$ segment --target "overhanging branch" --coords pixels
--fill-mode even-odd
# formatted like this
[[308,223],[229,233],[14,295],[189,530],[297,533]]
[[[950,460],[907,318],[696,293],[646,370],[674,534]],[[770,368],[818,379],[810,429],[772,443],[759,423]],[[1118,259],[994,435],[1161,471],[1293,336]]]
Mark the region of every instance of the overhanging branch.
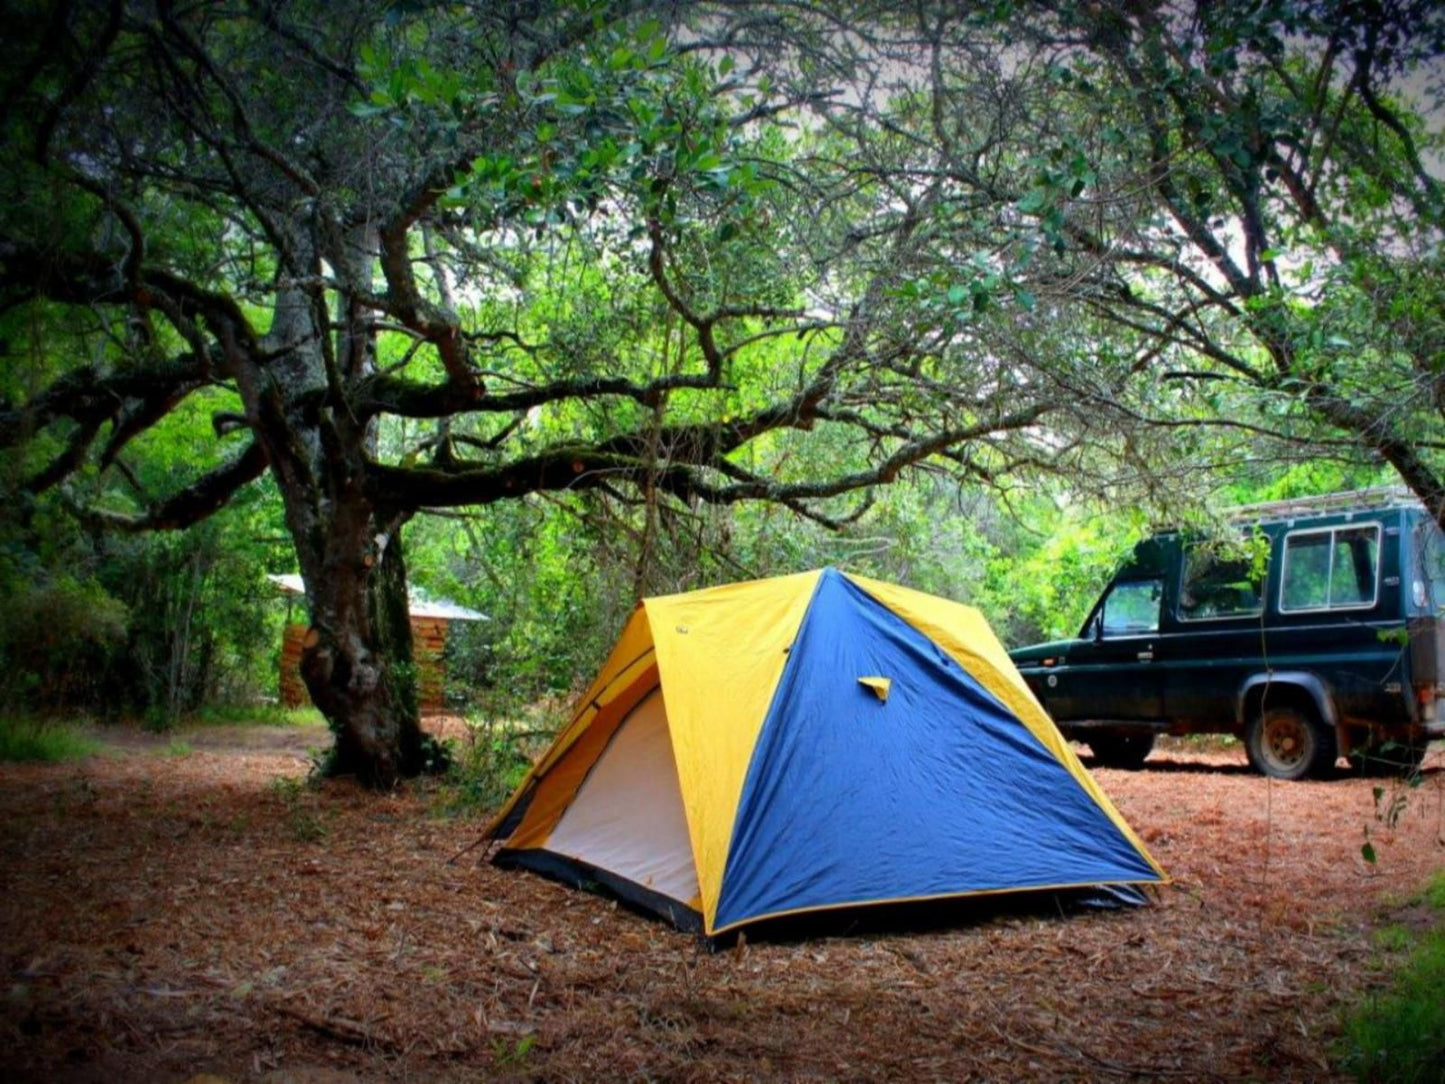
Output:
[[189,486],[150,508],[140,515],[130,515],[95,509],[74,509],[81,518],[109,528],[130,532],[184,529],[207,518],[224,507],[241,487],[261,476],[267,468],[267,457],[259,444],[253,442],[240,456],[203,476]]
[[[204,368],[193,355],[188,354],[168,361],[147,366],[134,366],[104,375],[94,367],[78,369],[65,374],[22,407],[0,412],[0,449],[13,447],[60,418],[70,418],[84,425],[96,425],[120,413],[128,401],[154,402],[161,399],[173,403],[204,382]],[[146,414],[142,413],[130,425],[140,426],[120,440],[120,430],[112,440],[112,454],[146,424]]]

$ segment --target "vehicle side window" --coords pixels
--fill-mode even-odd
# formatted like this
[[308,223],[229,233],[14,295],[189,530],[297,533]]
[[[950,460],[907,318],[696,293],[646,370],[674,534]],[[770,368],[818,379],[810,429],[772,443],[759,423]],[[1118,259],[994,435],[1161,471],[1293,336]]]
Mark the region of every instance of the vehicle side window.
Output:
[[1423,521],[1417,529],[1420,549],[1420,573],[1412,588],[1416,606],[1425,609],[1439,609],[1445,606],[1445,536],[1432,521]]
[[1373,524],[1294,533],[1288,536],[1285,542],[1280,609],[1289,611],[1371,607],[1376,601],[1379,543],[1379,526]]
[[1425,522],[1421,529],[1424,536],[1424,552],[1425,570],[1433,581],[1445,580],[1445,535],[1431,522]]
[[1102,631],[1104,636],[1134,635],[1158,631],[1162,592],[1162,579],[1120,581],[1112,587],[1104,603],[1102,613]]
[[1185,557],[1184,576],[1179,598],[1178,611],[1181,618],[1189,620],[1251,616],[1258,616],[1264,609],[1263,591],[1265,570],[1248,556],[1222,551],[1216,545],[1200,544],[1188,548]]

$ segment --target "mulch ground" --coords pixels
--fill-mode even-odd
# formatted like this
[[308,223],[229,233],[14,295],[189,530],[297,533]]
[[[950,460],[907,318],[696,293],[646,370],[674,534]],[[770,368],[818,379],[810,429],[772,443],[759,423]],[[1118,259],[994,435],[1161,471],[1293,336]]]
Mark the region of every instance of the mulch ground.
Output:
[[[342,782],[304,789],[305,754],[283,731],[240,739],[196,738],[187,753],[132,739],[120,751],[68,766],[0,766],[0,1079],[181,1081],[206,1071],[235,1081],[452,1080],[1330,1079],[1341,1075],[1332,1047],[1343,1013],[1387,977],[1369,930],[1406,906],[1430,873],[1445,866],[1445,777],[1437,750],[1423,785],[1391,816],[1398,785],[1366,779],[1276,785],[1249,773],[1239,752],[1156,751],[1142,772],[1099,770],[1095,775],[1175,879],[1148,909],[1066,915],[1047,907],[963,908],[923,928],[863,928],[814,940],[748,941],[716,954],[658,922],[531,875],[447,860],[476,838],[479,824],[435,817],[425,788],[377,798]],[[1373,867],[1360,857],[1367,831],[1378,857]]]

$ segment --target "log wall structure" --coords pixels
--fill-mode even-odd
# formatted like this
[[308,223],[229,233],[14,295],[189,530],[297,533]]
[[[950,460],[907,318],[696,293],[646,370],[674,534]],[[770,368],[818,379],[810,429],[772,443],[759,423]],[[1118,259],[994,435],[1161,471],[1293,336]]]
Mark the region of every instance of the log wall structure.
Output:
[[[419,708],[422,714],[445,714],[445,651],[448,623],[445,619],[415,616],[411,618],[414,660],[417,670],[417,691]],[[279,694],[281,705],[287,709],[309,705],[311,701],[300,672],[300,661],[308,626],[302,623],[289,623],[284,627],[281,657]]]
[[[417,670],[417,689],[419,710],[425,716],[446,713],[446,673],[445,652],[449,626],[452,621],[487,621],[486,615],[446,601],[429,600],[413,596],[409,600],[414,662]],[[300,576],[293,574],[275,574],[267,576],[287,598],[287,620],[284,627],[279,670],[279,694],[281,705],[289,709],[310,704],[310,697],[300,673],[300,661],[309,629],[308,625],[290,620],[293,606],[304,594],[304,585]]]

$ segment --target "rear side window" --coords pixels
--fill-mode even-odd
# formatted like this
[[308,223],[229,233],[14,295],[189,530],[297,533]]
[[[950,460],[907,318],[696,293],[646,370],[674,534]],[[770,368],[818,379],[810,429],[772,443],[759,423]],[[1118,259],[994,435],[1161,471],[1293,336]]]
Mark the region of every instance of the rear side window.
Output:
[[1280,606],[1282,611],[1301,611],[1373,607],[1377,596],[1379,546],[1379,524],[1294,532],[1285,539]]
[[1185,620],[1198,620],[1258,616],[1264,609],[1265,549],[1258,560],[1242,546],[1222,546],[1216,543],[1201,543],[1186,549],[1183,579],[1178,602],[1178,615]]
[[1438,610],[1445,606],[1445,536],[1433,522],[1426,520],[1417,527],[1418,549],[1420,556],[1420,570],[1413,587],[1413,601],[1418,608]]
[[1428,575],[1435,580],[1445,579],[1445,535],[1432,523],[1426,523],[1423,528],[1426,541],[1425,546],[1425,565]]

